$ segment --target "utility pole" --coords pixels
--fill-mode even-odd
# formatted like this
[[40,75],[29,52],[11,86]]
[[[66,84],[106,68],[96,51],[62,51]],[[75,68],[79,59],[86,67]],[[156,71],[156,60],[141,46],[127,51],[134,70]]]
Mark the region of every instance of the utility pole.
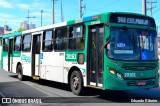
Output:
[[52,19],[53,25],[55,23],[54,18],[54,0],[52,0]]
[[142,14],[147,15],[146,12],[146,0],[142,0]]
[[79,0],[79,13],[80,11],[79,17],[82,18],[83,16],[82,9],[86,7],[85,4],[83,7],[82,5],[82,1],[84,0]]
[[150,8],[149,8],[146,10],[150,10],[150,16],[152,16],[152,9],[157,7],[153,6],[155,7],[152,6],[153,3],[157,3],[157,0],[156,2],[152,2],[152,0],[149,0],[151,1],[146,3],[150,3]]
[[58,1],[56,0],[52,0],[52,19],[53,25],[55,23],[55,19],[54,8],[55,1]]
[[62,23],[64,20],[63,7],[63,0],[61,0],[61,19]]
[[43,10],[41,10],[41,28],[42,26],[42,18]]
[[32,18],[37,18],[34,16],[35,17],[30,17],[29,14],[29,9],[28,11],[28,17],[26,17],[28,20],[28,30],[29,28],[29,19]]
[[79,9],[80,12],[79,17],[82,18],[82,0],[79,0],[79,5],[80,11]]

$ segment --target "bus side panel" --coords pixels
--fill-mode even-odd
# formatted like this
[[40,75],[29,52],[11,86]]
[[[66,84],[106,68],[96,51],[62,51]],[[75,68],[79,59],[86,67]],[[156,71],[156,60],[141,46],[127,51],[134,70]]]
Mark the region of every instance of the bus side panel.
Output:
[[80,72],[81,71],[83,79],[84,85],[85,86],[87,86],[87,76],[86,78],[87,75],[86,68],[87,70],[86,66],[86,62],[83,63],[85,64],[78,64],[77,60],[73,60],[67,59],[67,58],[66,54],[73,54],[77,55],[75,56],[78,57],[77,54],[77,53],[68,52],[68,53],[65,54],[65,57],[63,61],[64,61],[64,83],[68,83],[68,77],[69,71],[73,71],[69,69],[73,68],[71,67],[75,67],[79,68]]
[[[43,52],[43,57],[41,66],[42,66],[40,74],[42,78],[43,78],[47,77],[45,78],[48,80],[50,80],[59,82],[63,82],[63,56],[62,54],[64,53],[60,52]],[[46,74],[46,76],[44,77],[45,72]]]
[[31,53],[29,52],[27,53],[22,53],[21,58],[22,63],[23,75],[30,76],[31,76]]
[[12,65],[13,69],[12,72],[15,73],[16,73],[17,63],[20,62],[21,62],[21,56],[20,58],[21,54],[20,52],[14,52],[13,55],[13,61]]
[[72,68],[73,66],[78,67],[82,74],[84,86],[87,86],[87,79],[86,75],[87,77],[86,68],[86,62],[82,65],[77,65],[79,64],[76,65],[71,62],[64,62],[64,83],[68,83],[68,74],[70,70],[71,66]]
[[8,52],[3,52],[2,55],[3,60],[2,65],[4,70],[7,71],[8,71]]

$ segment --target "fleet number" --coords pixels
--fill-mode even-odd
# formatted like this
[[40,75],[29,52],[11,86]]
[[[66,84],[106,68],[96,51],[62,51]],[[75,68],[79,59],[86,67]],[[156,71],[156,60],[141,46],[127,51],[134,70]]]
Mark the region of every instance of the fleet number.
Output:
[[76,54],[66,54],[66,59],[76,59]]
[[136,74],[134,73],[124,73],[124,77],[136,77]]

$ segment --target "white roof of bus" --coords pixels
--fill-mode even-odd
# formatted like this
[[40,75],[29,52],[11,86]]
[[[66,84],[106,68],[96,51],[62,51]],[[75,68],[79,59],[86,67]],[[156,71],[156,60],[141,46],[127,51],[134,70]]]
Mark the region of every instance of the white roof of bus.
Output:
[[50,25],[37,28],[28,30],[22,32],[22,34],[33,33],[33,32],[37,32],[49,29],[59,27],[68,25],[67,24],[67,22],[61,22],[63,23],[54,24]]

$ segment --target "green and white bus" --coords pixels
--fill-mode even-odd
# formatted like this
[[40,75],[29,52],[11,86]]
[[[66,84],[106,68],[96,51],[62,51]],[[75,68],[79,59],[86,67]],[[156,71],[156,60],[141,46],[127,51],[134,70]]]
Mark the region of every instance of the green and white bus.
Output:
[[154,88],[159,86],[159,77],[158,70],[159,66],[158,62],[157,45],[157,38],[156,25],[154,19],[150,17],[139,14],[131,13],[116,12],[114,13],[110,12],[92,16],[79,19],[42,27],[3,36],[2,67],[4,69],[17,74],[19,79],[23,81],[26,76],[32,77],[35,79],[44,79],[69,84],[73,93],[79,95],[83,93],[85,87],[90,87],[97,88],[105,90],[107,89],[114,90],[126,90],[145,89],[149,89]]

